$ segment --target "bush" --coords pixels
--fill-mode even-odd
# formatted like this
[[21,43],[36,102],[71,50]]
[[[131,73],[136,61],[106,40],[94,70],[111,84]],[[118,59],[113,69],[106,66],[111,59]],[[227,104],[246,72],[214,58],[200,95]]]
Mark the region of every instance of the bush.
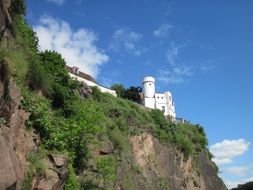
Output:
[[189,157],[193,152],[193,147],[192,143],[187,137],[180,134],[178,134],[177,136],[176,134],[176,139],[175,143],[180,150],[184,153],[185,159],[188,159]]
[[29,64],[28,71],[26,79],[28,87],[32,90],[40,90],[42,91],[44,95],[49,96],[47,97],[51,96],[52,90],[51,86],[52,86],[51,82],[52,84],[51,76],[47,73],[39,60],[35,60]]
[[165,128],[168,127],[168,120],[165,119],[163,112],[157,109],[152,109],[150,112],[150,114],[154,121],[156,125],[157,125],[161,128]]
[[111,141],[114,145],[115,148],[120,152],[125,152],[125,153],[129,151],[130,149],[130,145],[128,141],[128,138],[116,127],[112,128],[114,129],[108,130],[108,135]]
[[125,90],[126,91],[123,85],[121,84],[113,84],[111,87],[111,89],[116,91],[118,97],[122,97],[123,98],[125,94]]
[[[17,16],[14,21],[14,32],[16,33],[17,37],[16,44],[28,53],[32,55],[33,53],[33,55],[38,53],[38,41],[39,41],[36,33],[32,29],[25,21],[23,17],[24,16]],[[17,1],[23,1],[21,0],[14,0]],[[13,0],[12,2],[14,2]]]
[[142,92],[142,88],[138,86],[139,87],[135,87],[131,86],[130,88],[126,89],[126,90],[123,97],[126,99],[131,100],[137,103],[141,103],[140,94]]
[[16,1],[11,1],[10,14],[11,12],[12,17],[14,17],[16,15],[25,15],[26,9],[24,0],[14,0]]

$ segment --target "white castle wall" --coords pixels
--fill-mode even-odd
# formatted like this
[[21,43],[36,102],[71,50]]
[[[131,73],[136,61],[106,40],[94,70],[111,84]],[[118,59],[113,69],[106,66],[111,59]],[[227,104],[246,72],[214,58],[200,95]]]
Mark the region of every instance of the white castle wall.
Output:
[[155,94],[155,80],[154,78],[150,76],[145,76],[147,77],[144,77],[142,82],[143,90],[144,98],[145,96],[144,102],[144,106],[150,108],[154,109],[155,107],[155,98],[154,100]]
[[110,89],[97,84],[98,83],[96,83],[92,81],[90,81],[86,79],[80,77],[71,73],[69,73],[70,77],[71,77],[79,81],[84,82],[89,86],[93,87],[94,86],[98,87],[99,90],[104,93],[108,93],[116,97],[117,97],[116,91]]
[[172,98],[172,94],[168,91],[164,93],[155,93],[155,78],[151,76],[147,76],[143,78],[142,82],[144,99],[143,101],[143,105],[146,107],[154,109],[158,109],[162,111],[163,111],[165,116],[170,116],[175,119],[176,117],[175,109],[175,105]]

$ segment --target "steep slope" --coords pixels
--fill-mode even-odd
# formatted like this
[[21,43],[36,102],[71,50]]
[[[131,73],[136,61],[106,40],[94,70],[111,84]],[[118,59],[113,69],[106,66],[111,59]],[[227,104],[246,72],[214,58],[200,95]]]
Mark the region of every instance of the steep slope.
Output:
[[[227,189],[217,174],[217,166],[210,160],[211,156],[207,148],[207,140],[203,129],[200,125],[187,124],[176,124],[166,120],[160,110],[149,110],[133,102],[101,93],[97,88],[89,89],[86,85],[70,79],[65,68],[65,61],[58,53],[49,51],[39,52],[36,34],[32,30],[25,22],[23,17],[24,5],[22,0],[14,1],[1,1],[1,27],[0,78],[0,156],[1,160],[0,167],[0,189],[120,189],[124,190],[151,189],[158,190],[162,189],[217,190]],[[85,90],[89,94],[83,94]]]

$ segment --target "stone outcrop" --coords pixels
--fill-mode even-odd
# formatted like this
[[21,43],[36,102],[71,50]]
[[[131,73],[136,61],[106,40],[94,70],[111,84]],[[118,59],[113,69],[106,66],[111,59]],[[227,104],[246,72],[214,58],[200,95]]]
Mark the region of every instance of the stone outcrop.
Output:
[[13,22],[9,12],[9,10],[11,6],[11,0],[1,0],[0,3],[0,45],[1,45],[0,47],[7,48],[11,42],[13,38],[12,31],[11,33],[12,22]]
[[92,91],[92,90],[86,83],[82,82],[79,89],[78,90],[79,95],[83,98],[85,99],[89,97],[90,95],[91,97]]
[[[22,98],[20,90],[17,87],[11,75],[8,62],[5,60],[0,61],[0,177],[0,190],[11,189],[16,190],[20,190],[22,182],[29,167],[29,162],[26,160],[29,153],[36,150],[40,142],[37,135],[31,131],[25,129],[25,121],[29,118],[29,114],[22,107]],[[35,176],[33,182],[33,189],[40,190],[62,190],[67,176],[67,159],[65,156],[54,154],[50,154],[43,160],[43,164],[46,169],[45,175],[41,176]]]
[[[162,190],[166,189],[187,190],[227,190],[226,186],[218,176],[214,165],[205,154],[201,154],[195,158],[184,158],[183,154],[170,144],[164,145],[162,144],[150,134],[145,132],[143,134],[134,136],[130,139],[132,146],[133,160],[123,166],[118,173],[119,179],[117,183],[116,189],[125,189],[127,185],[132,187],[128,189],[151,189]],[[135,169],[133,170],[138,170],[137,175],[132,172],[133,168],[129,167],[130,162],[134,165]],[[130,178],[129,172],[132,173]]]
[[64,186],[64,183],[67,177],[67,166],[68,160],[66,156],[54,154],[49,154],[48,157],[43,160],[43,164],[45,167],[45,175],[41,176],[35,177],[33,181],[33,189],[38,190],[62,190]]
[[8,189],[10,186],[14,189],[21,189],[21,182],[25,174],[28,164],[26,160],[27,154],[32,150],[37,149],[34,141],[37,137],[30,131],[25,130],[25,120],[29,117],[29,113],[26,113],[22,107],[21,102],[22,98],[20,93],[10,74],[8,67],[8,63],[5,59],[0,62],[0,117],[2,122],[0,128],[0,177],[0,189]]

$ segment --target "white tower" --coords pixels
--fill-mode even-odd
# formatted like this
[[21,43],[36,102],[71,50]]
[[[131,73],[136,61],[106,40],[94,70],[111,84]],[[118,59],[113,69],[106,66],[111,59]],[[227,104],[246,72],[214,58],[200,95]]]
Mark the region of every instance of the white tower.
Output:
[[144,98],[144,106],[150,108],[154,109],[155,107],[155,78],[151,76],[145,76],[142,81],[143,90]]

